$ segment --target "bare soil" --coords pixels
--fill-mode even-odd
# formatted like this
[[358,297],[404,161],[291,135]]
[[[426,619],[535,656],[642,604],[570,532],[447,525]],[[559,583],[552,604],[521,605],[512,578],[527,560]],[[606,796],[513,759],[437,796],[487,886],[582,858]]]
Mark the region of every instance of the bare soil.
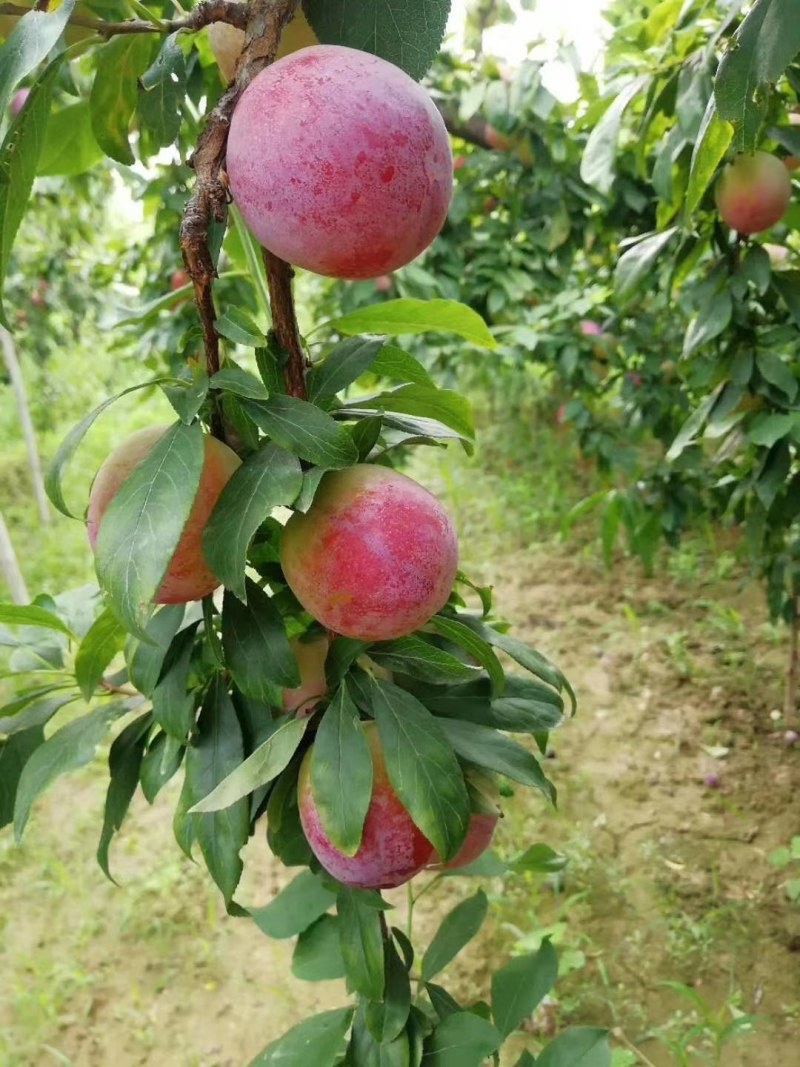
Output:
[[[800,748],[787,748],[771,712],[779,707],[784,638],[765,623],[759,589],[742,579],[644,579],[638,566],[622,561],[609,577],[589,556],[569,545],[521,550],[472,568],[477,577],[494,581],[497,602],[518,631],[557,661],[577,685],[580,713],[552,738],[555,757],[548,766],[561,795],[558,813],[522,793],[509,805],[498,842],[503,851],[543,839],[572,857],[565,876],[546,881],[528,876],[488,885],[493,904],[491,924],[446,976],[461,996],[487,996],[491,966],[557,922],[562,954],[573,969],[558,986],[558,1000],[529,1024],[530,1034],[566,1022],[611,1026],[619,1048],[638,1048],[642,1065],[667,1067],[679,1061],[651,1036],[655,1027],[686,1028],[690,1005],[664,981],[688,983],[727,1022],[729,1005],[760,1016],[756,1032],[722,1053],[723,1067],[775,1067],[797,1063],[800,1008],[800,909],[791,907],[767,855],[799,832]],[[227,918],[203,871],[182,858],[171,839],[170,812],[176,789],[166,790],[152,809],[139,799],[111,856],[119,888],[107,883],[92,858],[102,810],[106,774],[99,762],[79,776],[58,782],[38,806],[21,849],[0,834],[0,1065],[7,1067],[71,1064],[81,1067],[240,1067],[298,1019],[344,1002],[341,982],[310,986],[290,976],[291,942],[268,942],[249,921]],[[264,904],[291,875],[273,865],[260,834],[248,846],[242,901]],[[425,933],[472,885],[453,879],[423,899],[418,932]],[[703,784],[711,773],[719,776],[719,789]],[[401,922],[405,897],[395,896]]]

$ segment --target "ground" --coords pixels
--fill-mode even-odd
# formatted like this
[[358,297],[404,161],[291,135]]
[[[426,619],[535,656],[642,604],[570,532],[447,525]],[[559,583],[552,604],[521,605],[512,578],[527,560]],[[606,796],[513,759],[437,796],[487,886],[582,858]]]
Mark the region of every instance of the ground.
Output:
[[[521,791],[508,804],[498,840],[502,852],[544,840],[570,857],[566,873],[546,879],[531,874],[486,884],[493,907],[486,931],[444,975],[464,999],[487,996],[490,970],[513,952],[532,949],[549,932],[558,945],[563,967],[554,1002],[538,1013],[514,1046],[536,1048],[536,1035],[564,1022],[605,1025],[615,1032],[616,1065],[756,1067],[792,1062],[800,1013],[800,909],[785,898],[784,875],[767,858],[798,831],[796,800],[800,750],[784,743],[785,723],[771,714],[780,707],[785,635],[767,622],[759,586],[746,576],[723,534],[715,546],[693,542],[659,563],[656,577],[645,577],[637,563],[620,558],[611,573],[604,571],[587,533],[562,542],[542,512],[555,488],[535,471],[493,469],[491,449],[487,467],[454,455],[425,467],[429,482],[447,495],[460,525],[466,563],[473,575],[494,585],[496,602],[522,635],[559,662],[579,690],[580,713],[553,736],[549,770],[560,791],[557,813]],[[100,760],[80,775],[59,782],[38,804],[21,848],[0,833],[0,1064],[5,1067],[71,1063],[77,1067],[240,1067],[295,1020],[344,1001],[341,983],[307,985],[290,977],[291,942],[269,942],[247,921],[227,918],[202,869],[187,862],[172,842],[169,811],[176,790],[165,791],[152,809],[139,799],[111,855],[118,888],[105,881],[93,857],[102,809],[106,772]],[[241,900],[264,904],[288,876],[269,861],[261,834],[249,844]],[[440,915],[476,885],[450,879],[420,901],[417,934],[422,943]],[[757,1014],[755,1029],[713,1056],[713,1042],[739,1012]],[[403,891],[392,896],[402,921]],[[718,776],[718,789],[704,784],[710,774]]]

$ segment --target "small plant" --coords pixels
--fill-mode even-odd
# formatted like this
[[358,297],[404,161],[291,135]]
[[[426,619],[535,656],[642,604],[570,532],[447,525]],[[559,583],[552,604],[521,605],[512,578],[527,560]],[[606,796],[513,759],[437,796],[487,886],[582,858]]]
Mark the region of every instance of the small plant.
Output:
[[[743,1013],[734,1002],[736,998],[731,997],[716,1011],[691,987],[679,982],[664,982],[663,986],[676,992],[693,1006],[689,1016],[679,1011],[668,1026],[657,1029],[652,1034],[674,1055],[676,1067],[699,1067],[702,1063],[714,1067],[725,1067],[724,1052],[731,1043],[753,1031],[757,1018],[753,1015]],[[668,1030],[679,1031],[676,1036]]]
[[793,902],[800,902],[800,836],[794,836],[789,846],[779,848],[771,853],[768,859],[769,863],[780,870],[785,870],[794,876],[783,883],[787,897]]

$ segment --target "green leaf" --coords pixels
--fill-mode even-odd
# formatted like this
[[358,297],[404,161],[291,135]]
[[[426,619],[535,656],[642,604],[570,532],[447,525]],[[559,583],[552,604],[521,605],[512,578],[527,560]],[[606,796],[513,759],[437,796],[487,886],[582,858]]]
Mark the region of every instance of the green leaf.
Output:
[[250,1067],[327,1067],[332,1067],[339,1062],[344,1048],[345,1036],[351,1024],[353,1008],[325,1012],[302,1021],[270,1045],[251,1062]]
[[[29,199],[43,145],[54,85],[62,66],[64,56],[58,56],[45,70],[33,87],[25,105],[13,119],[0,149],[0,291],[4,283],[13,245]],[[0,323],[10,329],[4,309],[0,299]],[[12,46],[13,33],[0,52],[0,64],[3,54]],[[27,16],[20,21],[25,22]]]
[[145,640],[131,638],[126,642],[125,655],[131,682],[140,692],[149,697],[157,685],[168,649],[184,618],[185,605],[167,605],[156,612],[145,627]]
[[316,402],[320,399],[334,396],[355,381],[372,366],[384,344],[383,338],[355,337],[346,340],[335,346],[321,363],[314,366],[308,377],[309,400]]
[[0,828],[5,827],[13,820],[15,800],[20,777],[26,764],[33,754],[44,743],[44,734],[43,725],[34,725],[17,733],[4,742],[0,743]]
[[371,1000],[382,1000],[385,988],[384,953],[379,911],[365,902],[361,890],[342,888],[339,892],[337,903],[341,947],[349,990]]
[[181,127],[181,108],[186,90],[187,73],[185,56],[178,42],[179,33],[175,32],[166,38],[155,61],[140,79],[138,89],[138,112],[143,122],[149,129],[158,147],[170,146],[176,139]]
[[434,382],[430,375],[418,359],[395,345],[383,344],[370,368],[373,374],[392,380],[427,386],[435,386]]
[[786,305],[796,325],[800,329],[800,270],[775,272],[772,276],[772,282]]
[[629,301],[648,280],[653,266],[660,254],[670,242],[677,232],[677,227],[672,227],[660,233],[647,235],[625,251],[617,263],[614,276],[614,287],[617,298],[623,302]]
[[357,459],[357,450],[350,434],[328,414],[314,405],[291,396],[277,395],[262,403],[242,399],[242,408],[258,427],[279,445],[288,451],[320,467],[327,469],[340,469],[354,464]]
[[452,997],[446,989],[434,983],[426,983],[425,988],[431,1002],[432,1008],[442,1021],[450,1015],[461,1012],[463,1010],[456,1000]]
[[428,982],[454,959],[463,948],[479,931],[487,914],[488,900],[483,890],[478,890],[473,896],[461,902],[445,916],[422,960],[422,979]]
[[[226,903],[230,902],[240,879],[243,865],[239,854],[249,837],[249,807],[246,800],[233,797],[224,806],[224,810],[200,807],[198,800],[214,793],[243,762],[243,742],[234,707],[219,674],[214,680],[203,703],[197,725],[197,733],[186,754],[186,767],[181,809],[191,811],[191,827],[205,860],[209,872],[225,898]],[[195,810],[208,813],[194,814]]]
[[193,812],[217,812],[235,804],[255,790],[275,779],[288,765],[301,741],[309,722],[308,718],[288,718],[280,722],[274,733],[247,758],[233,769],[206,795],[201,795],[194,803]]
[[372,0],[367,6],[360,0],[303,0],[303,8],[317,37],[321,43],[343,45],[372,53],[400,67],[417,80],[426,73],[438,52],[444,36],[450,7],[450,0]]
[[614,181],[618,142],[622,118],[626,109],[638,93],[642,91],[647,82],[647,76],[640,76],[628,84],[612,102],[591,132],[583,150],[580,172],[581,179],[587,184],[596,188],[605,194],[609,194]]
[[26,826],[32,805],[36,798],[48,788],[57,777],[82,767],[94,757],[96,749],[105,736],[113,721],[130,710],[131,705],[127,702],[116,702],[104,705],[64,726],[37,748],[26,764],[21,774],[17,791],[14,814],[15,839],[20,840]]
[[21,606],[8,604],[0,604],[0,624],[11,626],[28,626],[57,631],[64,634],[73,639],[75,638],[68,626],[56,615],[44,608],[36,605]]
[[357,852],[361,842],[363,827],[372,794],[373,772],[372,756],[359,721],[358,712],[343,680],[323,717],[316,736],[311,763],[311,785],[316,808],[325,833],[340,851],[351,857]]
[[122,650],[125,640],[126,632],[110,609],[106,609],[95,621],[81,642],[76,656],[74,669],[76,680],[86,700],[90,700],[106,668],[116,654]]
[[315,982],[344,978],[346,974],[340,946],[339,924],[336,916],[324,915],[299,935],[293,955],[291,968],[294,976],[300,980]]
[[[395,429],[407,434],[410,439],[425,439],[463,440],[469,442],[470,438],[465,437],[437,420],[427,418],[412,416],[401,413],[386,411],[381,417],[382,424],[387,428]],[[355,406],[346,406],[335,410],[336,417],[351,419],[375,419],[375,409]]]
[[669,449],[665,457],[668,462],[672,462],[680,456],[687,446],[693,443],[703,426],[723,387],[722,383],[713,392],[704,399],[684,424]]
[[800,428],[800,413],[767,415],[759,413],[747,431],[747,439],[754,444],[770,448],[779,440]]
[[404,1031],[392,1041],[380,1042],[374,1035],[370,1028],[370,1023],[379,1024],[381,1007],[368,1003],[362,1000],[359,1005],[355,1019],[348,1057],[344,1062],[343,1067],[411,1067],[409,1037]]
[[267,810],[267,839],[269,847],[275,856],[287,867],[306,866],[314,860],[301,825],[298,802],[298,772],[301,760],[296,758],[288,770],[280,775],[271,790]]
[[46,725],[61,707],[78,699],[74,693],[49,697],[43,700],[38,699],[41,695],[53,692],[56,687],[51,686],[41,690],[37,690],[25,700],[19,700],[0,709],[7,713],[7,717],[0,717],[0,733],[8,736]]
[[476,668],[462,662],[451,654],[437,647],[422,636],[415,634],[374,645],[370,648],[369,656],[382,666],[392,671],[406,674],[436,684],[450,684],[474,678],[478,672]]
[[210,383],[213,388],[228,392],[240,397],[259,400],[267,400],[268,394],[262,381],[250,372],[233,365],[228,365],[212,376]]
[[611,1067],[611,1052],[606,1031],[594,1028],[574,1028],[566,1031],[560,1035],[545,1048],[536,1062],[536,1067]]
[[263,907],[247,909],[257,926],[266,936],[276,939],[285,939],[297,936],[313,924],[336,903],[337,897],[323,883],[319,875],[305,869],[293,879],[270,903]]
[[535,757],[528,750],[498,731],[469,722],[453,719],[439,719],[438,724],[455,751],[464,759],[477,765],[505,775],[513,780],[540,790],[550,800],[555,802],[555,789],[546,777]]
[[409,384],[401,386],[391,391],[358,400],[359,407],[382,412],[398,412],[416,417],[429,418],[449,427],[462,437],[469,440],[474,439],[474,424],[471,405],[467,399],[457,392],[424,385]]
[[347,314],[329,323],[332,328],[344,334],[374,333],[395,336],[432,332],[454,334],[480,347],[495,349],[497,343],[480,315],[467,305],[451,300],[436,299],[428,301],[408,298],[404,298],[375,304]]
[[457,620],[446,616],[437,615],[432,618],[431,623],[441,635],[463,648],[469,655],[487,671],[491,682],[493,696],[497,697],[502,693],[505,685],[505,676],[502,665],[489,644],[471,629]]
[[558,961],[556,953],[549,940],[545,939],[537,953],[515,957],[492,975],[492,1014],[495,1024],[504,1038],[510,1036],[535,1009],[554,985],[558,975]]
[[261,348],[264,344],[264,334],[249,314],[241,308],[231,305],[215,323],[215,328],[220,335],[237,344],[252,348]]
[[175,384],[161,386],[163,392],[169,402],[182,422],[189,424],[195,420],[208,394],[209,380],[204,366],[196,361],[190,361],[179,371],[179,377],[175,379]]
[[143,758],[140,770],[140,780],[143,793],[148,803],[152,804],[162,788],[174,775],[181,765],[186,749],[176,740],[161,732],[150,743],[149,747]]
[[185,742],[194,724],[195,699],[193,693],[189,691],[189,680],[195,643],[196,624],[181,631],[174,639],[164,659],[161,677],[152,692],[153,713],[156,723],[171,737],[180,742]]
[[138,102],[139,80],[151,62],[157,44],[148,34],[115,36],[98,50],[96,72],[89,99],[92,128],[97,143],[107,156],[122,164],[131,165],[135,162],[129,141],[129,129]]
[[491,645],[499,648],[527,670],[553,687],[559,692],[565,690],[571,699],[573,714],[576,707],[575,695],[570,684],[561,671],[540,653],[507,633],[502,633],[478,619],[468,616],[461,616],[459,619],[479,634]]
[[546,844],[534,844],[508,862],[508,867],[518,873],[526,872],[539,873],[553,873],[562,870],[567,866],[568,860]]
[[800,25],[794,0],[757,0],[738,29],[732,42],[720,62],[715,81],[717,106],[721,117],[737,123],[737,147],[745,152],[758,148],[760,128],[766,114],[768,95],[764,90],[768,84],[776,82],[800,49]]
[[712,96],[709,100],[693,150],[691,161],[689,180],[685,203],[685,211],[687,218],[694,213],[710,184],[719,165],[725,156],[733,136],[733,128],[729,123],[721,119],[717,111],[715,98]]
[[113,882],[109,867],[109,849],[113,836],[121,827],[138,784],[140,768],[152,718],[149,712],[128,725],[118,736],[112,744],[109,755],[110,782],[106,795],[103,826],[97,852],[97,861],[107,878]]
[[86,172],[102,158],[103,154],[96,142],[92,131],[88,101],[81,101],[50,112],[37,168],[37,176],[52,176],[73,177]]
[[[5,113],[14,90],[21,80],[36,69],[57,43],[74,9],[75,0],[64,0],[54,12],[30,11],[17,21],[7,39],[0,49],[0,113]],[[31,103],[29,97],[26,107]]]
[[731,322],[733,310],[733,300],[730,290],[726,287],[722,287],[707,300],[690,322],[685,334],[682,355],[684,359],[699,347],[723,333]]
[[501,1035],[490,1022],[470,1012],[459,1012],[447,1016],[436,1028],[426,1042],[422,1067],[482,1067],[485,1059],[498,1049],[502,1041]]
[[256,531],[276,506],[292,506],[303,486],[303,473],[297,457],[268,442],[247,458],[226,484],[213,510],[202,536],[203,553],[208,564],[223,584],[242,600],[246,600],[245,571],[248,548]]
[[470,817],[470,804],[462,772],[440,723],[412,696],[391,683],[373,682],[373,709],[389,778],[394,790],[416,825],[433,845],[444,862],[454,857],[463,843]]
[[389,1044],[398,1038],[404,1029],[408,1020],[411,1006],[411,988],[409,968],[401,958],[392,939],[384,942],[386,984],[382,1002],[368,1002],[365,1011],[365,1022],[373,1037],[383,1045]]
[[72,428],[58,449],[47,471],[45,478],[45,488],[50,501],[61,513],[71,518],[77,518],[67,507],[63,497],[61,482],[66,468],[84,437],[99,415],[107,408],[118,400],[132,392],[173,380],[160,378],[132,386],[101,403]]
[[794,401],[797,394],[800,383],[789,365],[776,354],[771,352],[760,352],[756,358],[757,367],[763,378],[782,392],[790,401]]
[[226,592],[223,603],[222,624],[223,646],[227,663],[238,688],[247,695],[268,704],[274,703],[276,687],[297,687],[301,681],[296,660],[287,636],[283,618],[270,597],[258,586],[248,579],[246,584],[247,604],[243,604],[233,593]]
[[160,586],[182,534],[197,493],[204,461],[203,433],[199,423],[188,426],[178,422],[160,438],[147,456],[125,481],[111,501],[101,521],[95,551],[96,568],[100,584],[108,594],[117,616],[130,632],[141,634],[151,610],[152,601]]

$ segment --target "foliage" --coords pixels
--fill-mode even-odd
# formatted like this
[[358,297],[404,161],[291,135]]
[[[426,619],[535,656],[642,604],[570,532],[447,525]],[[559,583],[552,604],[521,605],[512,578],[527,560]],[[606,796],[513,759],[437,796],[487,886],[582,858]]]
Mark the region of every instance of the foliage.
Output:
[[[271,937],[298,937],[297,968],[311,978],[342,974],[356,997],[356,1005],[306,1020],[264,1051],[255,1063],[367,1064],[372,1062],[477,1064],[497,1051],[555,982],[558,967],[550,945],[496,973],[491,1006],[458,1004],[432,980],[479,930],[487,911],[482,892],[456,906],[422,955],[387,919],[380,894],[339,886],[311,856],[300,826],[296,799],[299,762],[317,734],[339,782],[318,775],[331,840],[344,851],[359,847],[372,782],[346,770],[356,757],[360,721],[376,720],[389,775],[411,817],[447,862],[460,850],[470,818],[475,774],[501,775],[556,797],[536,755],[575,700],[568,681],[544,656],[512,637],[492,606],[491,592],[461,575],[447,603],[422,631],[390,643],[335,638],[326,662],[328,693],[305,719],[284,713],[281,690],[300,681],[290,642],[315,632],[315,623],[293,596],[280,569],[278,508],[309,509],[323,473],[363,462],[392,465],[413,445],[454,441],[471,451],[475,434],[469,405],[458,393],[438,386],[402,341],[410,336],[448,335],[489,351],[496,343],[478,314],[455,298],[384,301],[316,325],[308,394],[290,389],[290,353],[267,323],[270,310],[260,253],[232,210],[230,228],[214,225],[209,244],[220,277],[214,293],[225,359],[218,370],[205,349],[185,283],[174,284],[180,219],[187,195],[188,157],[223,86],[191,12],[176,28],[166,4],[137,5],[142,32],[116,33],[113,23],[128,12],[113,0],[84,5],[99,35],[87,34],[71,0],[56,8],[19,17],[0,55],[0,91],[6,98],[26,78],[32,93],[10,125],[2,145],[4,242],[0,254],[6,318],[14,320],[15,270],[24,278],[25,257],[10,252],[30,199],[52,191],[54,202],[35,204],[52,241],[47,212],[61,194],[104,197],[122,179],[141,201],[148,234],[144,247],[113,237],[105,270],[59,295],[76,316],[49,334],[39,353],[44,367],[54,357],[60,333],[87,316],[140,355],[144,380],[132,384],[111,374],[110,396],[89,410],[56,452],[48,477],[49,498],[65,516],[84,510],[65,479],[85,437],[118,399],[139,390],[163,395],[174,410],[174,423],[120,489],[101,525],[95,561],[100,585],[2,608],[0,623],[14,690],[0,717],[0,822],[21,838],[35,801],[59,776],[85,765],[106,742],[110,779],[97,852],[98,864],[113,877],[113,843],[139,787],[149,802],[179,772],[184,778],[173,820],[176,842],[189,857],[199,852],[231,915],[247,918]],[[307,18],[323,42],[366,45],[419,77],[438,49],[450,4],[366,5],[360,0],[324,6],[305,0]],[[227,587],[224,597],[155,609],[154,601],[195,499],[203,464],[203,425],[226,437],[244,461],[216,503],[205,537],[206,559]],[[239,898],[243,847],[266,821],[268,845],[280,861],[303,869],[277,897],[261,907]],[[545,1063],[565,1063],[578,1047],[586,1065],[607,1065],[610,1053],[604,1032],[576,1030],[560,1036],[544,1051]],[[545,845],[510,862],[529,869],[558,860]],[[505,669],[493,649],[504,651],[516,669]],[[260,0],[261,14],[277,6]]]

